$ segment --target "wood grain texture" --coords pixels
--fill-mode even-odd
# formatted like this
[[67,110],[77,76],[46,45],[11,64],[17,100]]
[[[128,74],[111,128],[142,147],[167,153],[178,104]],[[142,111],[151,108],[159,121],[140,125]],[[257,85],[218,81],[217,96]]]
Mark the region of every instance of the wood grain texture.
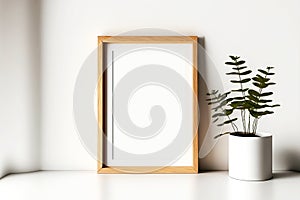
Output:
[[98,168],[98,173],[105,174],[111,174],[130,173],[136,173],[145,174],[152,173],[156,174],[167,173],[171,174],[176,173],[188,174],[193,173],[198,173],[198,169],[196,169],[192,166],[177,166],[157,167],[119,167],[113,166],[115,167],[106,167],[99,169]]
[[193,41],[193,90],[195,98],[193,101],[193,131],[194,135],[193,144],[193,163],[194,171],[195,169],[198,173],[198,130],[199,120],[198,122],[199,116],[199,106],[198,99],[199,101],[198,94],[198,37],[196,36],[190,36],[190,37]]
[[176,44],[181,43],[192,43],[196,40],[193,39],[198,37],[196,36],[98,36],[99,43],[122,43],[126,44],[131,43],[145,43],[143,44],[152,43],[172,43]]
[[[99,126],[98,139],[98,168],[97,172],[102,174],[113,173],[111,174],[118,173],[198,173],[198,104],[198,40],[198,36],[98,36],[98,73],[99,80],[98,95],[98,122]],[[106,126],[106,109],[105,100],[106,96],[105,93],[106,81],[105,76],[99,77],[103,74],[104,70],[104,43],[114,43],[125,44],[136,43],[140,44],[159,43],[173,44],[188,43],[193,43],[193,90],[195,98],[193,104],[193,130],[194,134],[193,143],[193,166],[176,166],[154,167],[126,167],[118,166],[120,167],[107,166],[103,164],[103,152],[105,152],[105,147],[103,139],[103,132],[105,132]]]

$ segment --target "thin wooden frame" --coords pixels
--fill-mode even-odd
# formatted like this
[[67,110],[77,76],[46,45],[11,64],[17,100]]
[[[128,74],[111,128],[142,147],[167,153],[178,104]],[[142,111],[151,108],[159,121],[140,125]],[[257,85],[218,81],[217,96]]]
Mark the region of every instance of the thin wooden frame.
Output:
[[[98,92],[98,123],[99,127],[98,132],[98,173],[126,173],[127,170],[131,173],[143,173],[146,171],[151,171],[151,173],[198,173],[198,74],[197,68],[198,62],[198,44],[198,36],[98,36],[98,75],[99,79]],[[194,135],[193,144],[193,166],[167,166],[157,169],[157,166],[153,167],[148,167],[142,166],[136,167],[132,166],[128,167],[120,167],[114,168],[107,166],[102,163],[105,146],[103,138],[103,131],[101,130],[106,130],[106,116],[107,110],[106,105],[106,86],[107,76],[104,72],[104,44],[110,44],[112,43],[129,44],[149,44],[153,43],[158,44],[170,44],[193,43],[193,91],[197,99],[197,101],[193,103],[193,131]]]

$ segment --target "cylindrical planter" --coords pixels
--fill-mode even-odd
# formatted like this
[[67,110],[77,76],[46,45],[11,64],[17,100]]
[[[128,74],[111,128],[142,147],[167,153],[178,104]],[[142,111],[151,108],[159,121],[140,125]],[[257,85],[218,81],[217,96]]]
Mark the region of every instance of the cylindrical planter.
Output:
[[266,180],[272,178],[272,135],[264,133],[258,133],[257,136],[259,137],[254,137],[236,136],[232,134],[229,137],[229,176],[236,179],[243,180]]

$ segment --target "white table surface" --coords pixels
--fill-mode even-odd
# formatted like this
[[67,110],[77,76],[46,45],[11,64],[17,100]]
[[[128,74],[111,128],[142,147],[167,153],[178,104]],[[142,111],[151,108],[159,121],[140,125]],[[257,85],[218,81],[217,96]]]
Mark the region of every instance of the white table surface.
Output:
[[236,180],[228,177],[227,171],[211,172],[203,172],[195,175],[191,174],[186,175],[182,174],[152,174],[139,174],[127,175],[125,174],[99,175],[91,171],[41,171],[39,172],[9,175],[0,180],[0,199],[3,200],[51,200],[68,199],[75,200],[79,199],[94,200],[100,200],[121,199],[132,200],[136,199],[143,200],[171,199],[190,200],[212,200],[216,199],[221,200],[231,199],[236,200],[300,200],[300,173],[294,172],[274,172],[274,178],[268,181],[262,182],[248,182]]

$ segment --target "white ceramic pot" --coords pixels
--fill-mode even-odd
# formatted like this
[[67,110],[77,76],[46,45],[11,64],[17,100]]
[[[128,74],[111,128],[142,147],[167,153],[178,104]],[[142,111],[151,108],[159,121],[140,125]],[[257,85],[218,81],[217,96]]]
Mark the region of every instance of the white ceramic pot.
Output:
[[246,137],[230,135],[229,138],[229,176],[236,179],[243,180],[266,180],[272,178],[272,135],[263,133],[264,134],[256,134],[260,137]]

